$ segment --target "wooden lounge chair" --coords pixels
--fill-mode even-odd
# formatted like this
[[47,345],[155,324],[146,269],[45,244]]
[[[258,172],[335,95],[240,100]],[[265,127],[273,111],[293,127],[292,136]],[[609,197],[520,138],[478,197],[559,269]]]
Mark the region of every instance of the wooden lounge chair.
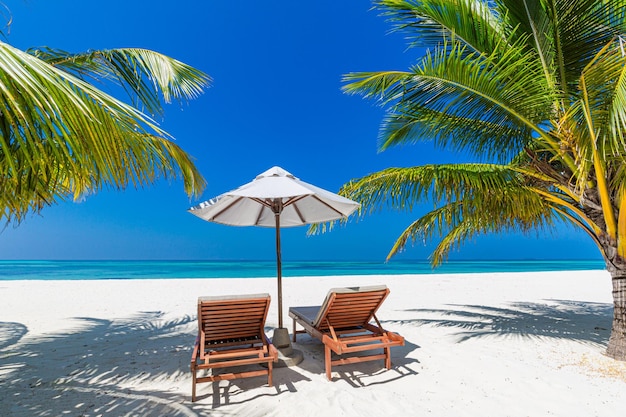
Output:
[[[375,314],[390,291],[386,286],[371,286],[369,287],[339,288],[330,290],[322,306],[308,307],[290,307],[289,316],[293,318],[293,339],[295,343],[297,333],[307,333],[323,342],[325,349],[325,367],[327,379],[331,380],[331,365],[339,365],[383,359],[387,369],[391,368],[390,350],[392,346],[404,346],[404,338],[396,333],[389,332],[383,329]],[[374,354],[362,354],[358,356],[348,356],[332,361],[331,351],[340,356],[351,353],[368,351],[382,349],[384,353]],[[296,330],[297,322],[305,330]]]
[[[265,334],[264,329],[265,322],[270,302],[270,294],[258,294],[254,295],[203,297],[198,298],[198,335],[192,355],[191,362],[191,370],[193,375],[192,396],[192,401],[196,401],[196,384],[198,383],[268,375],[268,385],[272,387],[272,363],[277,361],[278,353]],[[248,370],[239,372],[215,373],[216,368],[235,367],[252,364],[266,364],[267,368],[261,367],[257,370]],[[199,377],[198,372],[202,370],[210,370],[211,375]]]

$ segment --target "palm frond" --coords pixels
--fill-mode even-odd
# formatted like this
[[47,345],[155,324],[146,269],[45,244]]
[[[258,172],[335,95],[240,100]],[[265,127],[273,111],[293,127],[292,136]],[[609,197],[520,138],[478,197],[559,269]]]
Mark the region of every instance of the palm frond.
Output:
[[150,50],[135,48],[120,48],[116,49],[91,51],[86,53],[71,53],[57,49],[47,48],[39,48],[26,51],[55,67],[82,78],[111,79],[124,88],[133,100],[133,104],[137,107],[141,105],[151,114],[162,114],[162,102],[169,103],[173,100],[183,101],[197,97],[209,85],[211,80],[209,76],[201,71],[170,57]]
[[567,82],[573,85],[577,84],[578,78],[584,67],[605,45],[618,36],[623,35],[626,28],[624,18],[626,11],[626,3],[622,1],[604,1],[600,2],[593,0],[577,0],[572,2],[564,1],[556,2],[561,10],[558,20],[561,30],[560,37],[563,41],[562,51],[563,71],[567,77]]
[[[386,115],[381,125],[381,132],[379,142],[379,149],[383,151],[394,146],[417,143],[421,141],[432,140],[439,147],[461,152],[468,149],[478,158],[488,161],[507,161],[525,147],[533,141],[532,132],[525,126],[510,124],[499,124],[487,121],[471,119],[442,112],[434,112],[429,109],[421,109],[417,111],[408,111],[404,113],[390,113]],[[461,135],[474,139],[470,142],[450,140]]]
[[486,195],[490,193],[497,193],[512,183],[522,184],[519,174],[505,166],[490,164],[441,164],[437,165],[427,165],[408,168],[389,168],[349,182],[340,189],[339,194],[361,203],[361,214],[368,214],[383,208],[389,208],[400,211],[411,211],[417,201],[424,199],[432,200],[434,204],[444,201],[455,201],[465,199],[468,194],[480,193]]
[[[456,49],[443,47],[426,55],[419,66],[412,69],[411,73],[388,72],[361,74],[362,78],[357,80],[357,74],[351,74],[348,78],[352,82],[345,87],[345,91],[362,93],[365,97],[378,96],[383,103],[389,107],[389,114],[381,132],[381,141],[383,148],[402,143],[436,139],[442,143],[477,154],[485,152],[487,142],[495,155],[510,155],[518,152],[533,136],[557,146],[543,128],[543,123],[550,117],[556,96],[546,83],[541,68],[533,57],[523,53],[522,49],[513,47],[498,57],[487,57],[463,53],[461,44],[457,44]],[[483,130],[465,128],[473,124],[492,128]],[[491,140],[495,132],[498,142]],[[409,126],[401,125],[408,120]]]
[[[199,193],[204,185],[204,180],[192,163],[188,155],[168,140],[168,135],[147,116],[130,106],[98,90],[91,85],[39,59],[0,42],[0,178],[1,194],[5,217],[9,213],[7,220],[19,220],[31,209],[37,211],[44,206],[72,195],[76,198],[85,192],[99,189],[106,185],[119,188],[129,185],[140,186],[150,184],[160,177],[182,178],[189,194]],[[5,196],[12,191],[13,197]]]
[[376,2],[376,6],[393,25],[395,30],[406,34],[409,44],[414,47],[433,47],[440,46],[444,40],[458,42],[467,47],[467,51],[490,54],[499,48],[503,39],[503,30],[498,19],[494,15],[487,2],[472,0],[381,0]]
[[[626,177],[622,167],[626,161],[625,157],[626,143],[623,132],[626,127],[626,73],[625,69],[626,59],[622,52],[619,40],[613,40],[590,61],[580,75],[579,86],[580,93],[558,124],[569,126],[564,130],[568,137],[565,142],[570,143],[570,150],[576,159],[576,168],[573,172],[574,180],[572,181],[581,194],[592,184],[603,182],[605,177],[609,182],[604,186],[604,198],[617,198],[616,190]],[[598,166],[598,159],[602,161]]]
[[[410,83],[414,75],[412,72],[400,71],[385,71],[383,72],[369,72],[351,73],[344,75],[343,81],[349,84],[342,86],[343,91],[349,94],[359,94],[366,98],[380,100],[385,104],[391,101],[396,100],[402,96],[395,92],[399,90],[399,86]],[[393,89],[394,94],[388,93]]]
[[626,11],[626,4],[622,1],[568,0],[497,0],[497,7],[505,15],[510,26],[517,26],[517,34],[528,34],[529,48],[536,50],[542,56],[546,69],[551,68],[557,84],[565,94],[575,93],[579,75],[586,64],[610,41],[624,32],[624,15]]
[[431,256],[431,260],[435,266],[444,261],[451,250],[458,248],[470,239],[480,235],[521,231],[525,233],[542,228],[552,227],[555,217],[561,217],[559,213],[552,210],[550,206],[529,188],[512,183],[497,192],[493,190],[468,193],[460,200],[450,201],[416,220],[399,237],[388,255],[388,259],[404,249],[408,243],[419,241],[427,242],[439,238],[436,248]]
[[408,168],[391,168],[354,180],[342,187],[341,193],[362,203],[362,215],[385,208],[411,212],[419,202],[432,201],[437,207],[411,224],[399,238],[389,256],[404,248],[409,241],[438,240],[432,261],[439,264],[452,250],[478,234],[537,230],[551,226],[556,219],[570,223],[590,234],[609,264],[620,270],[626,250],[626,191],[626,63],[626,0],[378,0],[375,5],[401,31],[407,34],[411,45],[430,47],[418,64],[408,70],[348,74],[344,91],[377,100],[388,111],[380,130],[380,149],[431,140],[440,148],[463,151],[499,164],[432,165]]
[[545,6],[546,2],[539,0],[527,0],[511,1],[503,0],[500,4],[506,4],[506,7],[501,7],[504,17],[509,25],[509,27],[514,27],[513,36],[523,40],[528,46],[525,50],[535,53],[542,67],[547,80],[552,80],[555,69],[554,63],[556,55],[554,33],[551,26],[552,22],[549,13]]

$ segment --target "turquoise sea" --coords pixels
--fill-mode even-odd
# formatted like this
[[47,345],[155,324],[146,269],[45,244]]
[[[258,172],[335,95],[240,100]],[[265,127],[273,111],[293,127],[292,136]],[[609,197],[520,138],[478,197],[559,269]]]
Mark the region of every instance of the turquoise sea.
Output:
[[[276,261],[77,261],[12,261],[0,261],[0,280],[74,280],[188,278],[237,278],[276,277]],[[574,270],[605,270],[604,262],[600,260],[566,260],[450,261],[434,270],[427,261],[410,261],[376,262],[354,261],[283,261],[283,276],[287,277],[340,275],[423,274],[516,272]]]

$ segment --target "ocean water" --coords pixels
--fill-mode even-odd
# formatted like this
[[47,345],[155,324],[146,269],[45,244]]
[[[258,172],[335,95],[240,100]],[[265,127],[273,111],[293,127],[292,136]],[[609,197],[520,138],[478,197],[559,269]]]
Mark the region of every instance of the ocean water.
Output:
[[[0,261],[0,280],[75,280],[197,278],[235,278],[276,277],[276,261],[22,261]],[[283,261],[283,277],[347,275],[387,275],[420,274],[474,273],[552,271],[569,270],[605,270],[604,262],[600,260],[568,260],[450,261],[435,269],[426,261],[402,261],[387,262],[347,261]]]

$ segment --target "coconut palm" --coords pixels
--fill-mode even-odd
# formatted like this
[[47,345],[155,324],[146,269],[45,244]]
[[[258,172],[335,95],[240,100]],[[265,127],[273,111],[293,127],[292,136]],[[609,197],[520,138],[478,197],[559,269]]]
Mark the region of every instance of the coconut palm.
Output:
[[431,260],[437,266],[453,250],[477,235],[502,232],[542,230],[567,222],[583,229],[596,244],[613,279],[614,319],[607,355],[626,361],[626,107],[625,0],[380,0],[375,6],[408,36],[411,46],[426,49],[419,62],[407,71],[366,72],[347,74],[345,91],[379,101],[388,111],[380,131],[380,149],[431,140],[440,147],[467,152],[477,163],[442,164],[386,169],[346,183],[340,193],[361,203],[365,214],[386,206],[399,210],[411,210],[418,201],[433,200],[436,208],[415,220],[399,237],[388,256],[392,256],[416,239],[437,241]]
[[[75,54],[47,48],[22,51],[0,41],[0,190],[1,220],[20,223],[26,214],[39,211],[44,207],[66,198],[79,198],[107,187],[121,190],[129,185],[140,187],[154,183],[159,178],[182,179],[185,191],[190,195],[201,192],[205,182],[189,156],[146,113],[161,114],[161,101],[184,100],[196,97],[211,81],[206,74],[174,59],[152,51],[140,49],[118,49]],[[125,89],[132,101],[132,106],[92,86],[94,80],[110,80]]]

